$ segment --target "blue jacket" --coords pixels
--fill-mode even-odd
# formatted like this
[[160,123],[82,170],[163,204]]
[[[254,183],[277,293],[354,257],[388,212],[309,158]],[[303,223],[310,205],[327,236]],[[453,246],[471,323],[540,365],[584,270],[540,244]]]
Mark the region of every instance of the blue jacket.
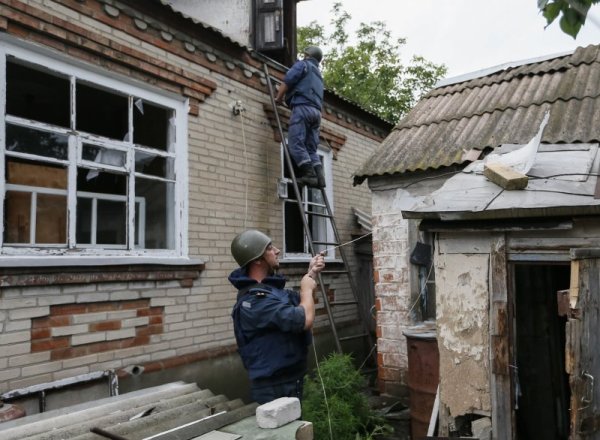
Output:
[[297,105],[309,105],[321,110],[322,106],[324,89],[323,81],[321,73],[318,67],[318,62],[314,59],[308,58],[305,60],[301,60],[296,62],[285,75],[284,81],[288,88],[285,99],[288,106],[293,107]]
[[304,330],[305,314],[303,307],[298,307],[300,300],[299,293],[284,288],[286,281],[284,277],[276,275],[267,278],[259,284],[247,276],[244,269],[240,268],[230,273],[229,280],[239,291],[237,300],[232,312],[234,331],[240,355],[251,380],[270,378],[288,370],[301,377],[306,371],[307,348],[311,341],[311,332]]

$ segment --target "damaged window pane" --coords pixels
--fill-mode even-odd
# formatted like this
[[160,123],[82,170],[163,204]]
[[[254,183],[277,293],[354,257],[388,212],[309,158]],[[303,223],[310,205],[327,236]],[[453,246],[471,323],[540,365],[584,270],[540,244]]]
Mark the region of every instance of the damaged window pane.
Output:
[[[65,244],[67,240],[67,199],[66,195],[67,179],[67,169],[63,167],[9,159],[6,163],[7,193],[5,200],[5,228],[4,241],[8,243],[55,244]],[[31,231],[34,224],[35,230]]]
[[169,182],[164,182],[141,178],[136,178],[135,186],[136,188],[136,198],[140,198],[139,205],[136,199],[136,208],[138,221],[136,223],[136,238],[139,238],[138,246],[148,249],[166,249],[174,247],[171,241],[172,234],[173,222],[171,211],[164,208],[173,204],[174,198],[174,184]]
[[6,124],[6,149],[7,151],[31,154],[59,159],[68,159],[68,137],[63,134],[53,133],[10,124]]
[[124,151],[116,150],[89,144],[83,144],[82,149],[82,160],[92,161],[101,164],[119,167],[124,167],[126,160],[126,154]]
[[77,213],[76,238],[78,243],[83,244],[125,245],[127,237],[127,196],[127,175],[83,168],[79,168],[77,180]]
[[[186,179],[186,173],[175,173],[175,154],[185,153],[186,139],[176,140],[177,124],[186,122],[185,99],[172,99],[147,87],[123,82],[110,75],[103,75],[99,72],[86,72],[82,66],[73,66],[61,60],[6,42],[0,50],[5,58],[1,98],[5,109],[4,136],[0,137],[0,149],[4,155],[3,208],[0,221],[4,223],[2,250],[8,255],[47,254],[50,247],[72,251],[84,248],[86,254],[97,248],[100,255],[147,255],[146,249],[163,251],[156,255],[181,255],[185,250],[182,239],[188,232],[175,230],[175,219],[185,218],[185,203],[178,199]],[[64,254],[52,251],[52,255]]]
[[174,162],[173,158],[160,156],[140,151],[136,151],[135,156],[135,172],[158,177],[169,178],[174,178]]
[[24,63],[18,63],[10,57],[7,61],[6,74],[6,114],[67,128],[70,128],[70,84],[69,79],[47,71],[42,71],[40,67],[34,67]]
[[135,144],[158,149],[166,152],[170,143],[171,143],[170,134],[173,130],[170,130],[172,110],[160,107],[139,99],[135,99],[133,113],[134,137],[133,141]]
[[81,132],[85,132],[119,140],[125,140],[129,131],[128,126],[128,97],[113,92],[94,87],[78,81],[76,85],[76,129]]

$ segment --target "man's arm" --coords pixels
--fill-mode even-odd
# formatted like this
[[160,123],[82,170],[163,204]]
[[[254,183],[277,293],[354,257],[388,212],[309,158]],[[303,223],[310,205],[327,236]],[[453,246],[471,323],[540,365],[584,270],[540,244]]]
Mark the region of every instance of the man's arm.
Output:
[[315,308],[313,294],[317,286],[316,278],[318,273],[322,271],[325,266],[323,254],[318,254],[310,261],[308,273],[302,278],[300,285],[300,302],[299,306],[303,307],[305,312],[305,324],[304,329],[307,330],[312,328],[315,316]]
[[285,82],[281,83],[278,89],[276,98],[275,99],[276,103],[281,104],[283,101],[288,88],[287,84]]

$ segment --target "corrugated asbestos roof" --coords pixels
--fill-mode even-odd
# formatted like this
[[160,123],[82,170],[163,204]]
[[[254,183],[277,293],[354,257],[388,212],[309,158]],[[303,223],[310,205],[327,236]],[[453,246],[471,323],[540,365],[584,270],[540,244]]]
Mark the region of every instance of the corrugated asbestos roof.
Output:
[[312,426],[307,426],[307,422],[297,420],[275,429],[258,428],[255,415],[258,403],[244,404],[240,399],[230,400],[225,395],[215,395],[208,389],[199,389],[195,383],[174,382],[162,385],[33,415],[0,423],[0,438],[4,440],[97,440],[103,438],[125,438],[129,440],[139,440],[146,439],[163,440],[208,438],[231,439],[284,439],[297,438],[297,432],[312,432]]
[[546,111],[550,110],[550,118],[541,142],[552,144],[596,142],[600,140],[600,46],[590,45],[563,56],[501,70],[485,76],[436,88],[426,95],[400,122],[355,175],[354,182],[358,184],[372,176],[420,171],[463,164],[465,152],[497,147],[503,144],[526,144],[535,134]]

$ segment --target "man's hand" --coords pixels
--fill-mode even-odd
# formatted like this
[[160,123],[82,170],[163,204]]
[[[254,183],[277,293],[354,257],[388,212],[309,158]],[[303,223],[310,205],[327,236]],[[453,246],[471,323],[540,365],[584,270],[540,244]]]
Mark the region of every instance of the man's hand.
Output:
[[316,279],[318,273],[319,273],[324,269],[325,265],[324,256],[325,252],[321,252],[313,257],[310,262],[307,274],[310,278]]
[[284,100],[285,94],[287,92],[288,88],[286,84],[285,83],[281,83],[278,88],[277,93],[275,99],[276,104],[282,104]]

